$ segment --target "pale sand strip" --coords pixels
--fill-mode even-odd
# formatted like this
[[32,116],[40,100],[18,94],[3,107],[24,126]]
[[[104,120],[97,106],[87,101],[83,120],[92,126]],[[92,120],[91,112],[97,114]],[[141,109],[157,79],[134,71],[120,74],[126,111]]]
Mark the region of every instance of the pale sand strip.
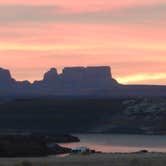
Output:
[[[30,166],[30,165],[37,166],[166,166],[166,153],[156,153],[136,154],[119,154],[112,153],[108,154],[101,154],[81,155],[72,155],[65,157],[59,158],[61,157],[51,156],[43,158],[1,158],[0,161],[0,166]],[[27,165],[27,163],[30,162],[29,165]]]

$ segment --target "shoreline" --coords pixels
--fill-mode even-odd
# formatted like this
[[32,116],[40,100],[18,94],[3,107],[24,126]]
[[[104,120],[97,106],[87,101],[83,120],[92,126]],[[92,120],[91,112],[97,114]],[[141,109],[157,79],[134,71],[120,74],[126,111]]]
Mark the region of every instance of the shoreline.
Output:
[[109,166],[113,165],[120,166],[123,164],[125,166],[131,166],[138,165],[145,166],[147,165],[152,166],[156,166],[160,165],[161,166],[165,166],[166,164],[166,153],[150,152],[148,153],[99,153],[86,155],[80,154],[72,154],[68,156],[63,157],[53,156],[44,157],[32,158],[0,158],[0,161],[1,165],[6,166],[13,166],[16,164],[20,163],[20,165],[26,162],[31,164],[32,165],[47,165],[51,166],[55,165],[62,166],[82,166],[86,165],[95,166],[101,166],[101,165],[105,166]]

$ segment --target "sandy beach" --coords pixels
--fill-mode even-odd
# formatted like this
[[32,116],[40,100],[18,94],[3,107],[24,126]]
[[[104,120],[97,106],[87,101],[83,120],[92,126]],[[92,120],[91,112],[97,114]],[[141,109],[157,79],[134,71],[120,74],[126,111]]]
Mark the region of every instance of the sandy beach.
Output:
[[82,154],[71,155],[64,157],[51,156],[43,158],[1,158],[0,161],[0,165],[3,166],[32,166],[30,165],[39,166],[165,166],[166,164],[166,153],[148,153],[144,154],[134,153],[130,154],[111,153],[107,154],[100,154],[80,155]]

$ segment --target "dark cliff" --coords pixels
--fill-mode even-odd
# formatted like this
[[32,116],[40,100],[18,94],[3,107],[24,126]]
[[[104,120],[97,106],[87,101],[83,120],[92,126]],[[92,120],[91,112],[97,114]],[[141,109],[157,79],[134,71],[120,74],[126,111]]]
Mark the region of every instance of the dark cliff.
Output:
[[9,70],[4,69],[0,68],[0,97],[37,97],[48,96],[57,97],[59,96],[64,97],[68,96],[79,97],[88,97],[99,98],[103,97],[105,98],[114,97],[118,98],[125,97],[161,97],[166,96],[166,86],[159,86],[137,85],[122,85],[117,82],[112,76],[111,69],[109,66],[98,66],[96,67],[68,67],[64,68],[61,74],[58,74],[56,68],[52,68],[47,72],[44,75],[42,80],[31,83],[27,81],[17,81],[14,79],[12,77]]
[[111,68],[106,66],[101,66],[97,67],[68,67],[64,68],[62,73],[58,74],[56,69],[52,67],[49,71],[44,74],[43,80],[37,81],[31,84],[27,81],[17,82],[19,81],[14,80],[11,75],[9,70],[1,69],[0,72],[0,88],[1,96],[13,95],[20,96],[18,95],[28,96],[35,95],[33,96],[46,95],[63,95],[61,96],[70,95],[90,95],[97,91],[98,90],[105,90],[113,88],[111,87],[115,87],[118,85],[117,81],[112,78],[111,72]]

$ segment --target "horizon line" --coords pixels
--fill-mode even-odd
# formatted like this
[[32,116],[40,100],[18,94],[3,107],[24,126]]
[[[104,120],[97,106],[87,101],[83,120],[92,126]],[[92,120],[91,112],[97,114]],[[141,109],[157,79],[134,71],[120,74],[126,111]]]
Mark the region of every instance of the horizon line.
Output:
[[[126,85],[140,85],[159,86],[166,86],[166,84],[162,84],[146,83],[137,83],[137,81],[144,81],[144,77],[150,77],[152,81],[153,80],[156,80],[161,78],[166,79],[166,73],[162,72],[164,73],[156,73],[149,75],[151,74],[146,73],[138,74],[127,76],[117,77],[113,77],[119,84]],[[63,67],[59,70],[58,71],[58,67],[51,67],[46,70],[42,75],[40,79],[19,79],[14,76],[13,78],[13,74],[14,75],[12,71],[10,69],[2,67],[0,67],[0,70],[8,70],[10,72],[11,76],[15,81],[20,82],[27,81],[31,84],[35,83],[34,82],[43,80],[44,76],[44,74],[51,70],[52,69],[56,69],[58,75],[59,75],[63,74],[63,70],[66,68],[85,68],[102,67],[109,67],[110,69],[110,77],[112,74],[112,67],[109,65],[89,65],[85,66],[81,65],[76,65],[74,66],[69,66]],[[132,78],[136,80],[133,82]]]

